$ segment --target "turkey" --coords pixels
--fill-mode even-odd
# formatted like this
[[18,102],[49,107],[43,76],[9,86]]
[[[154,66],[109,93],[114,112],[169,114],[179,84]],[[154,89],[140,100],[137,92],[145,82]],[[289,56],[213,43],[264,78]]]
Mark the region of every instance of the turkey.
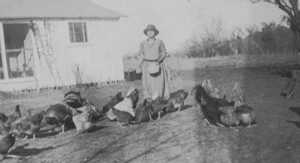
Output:
[[51,125],[55,125],[61,127],[61,130],[63,134],[65,130],[65,127],[71,125],[73,126],[72,118],[73,112],[73,110],[65,105],[61,104],[54,104],[56,105],[51,105],[46,111],[45,116],[45,120],[47,124]]

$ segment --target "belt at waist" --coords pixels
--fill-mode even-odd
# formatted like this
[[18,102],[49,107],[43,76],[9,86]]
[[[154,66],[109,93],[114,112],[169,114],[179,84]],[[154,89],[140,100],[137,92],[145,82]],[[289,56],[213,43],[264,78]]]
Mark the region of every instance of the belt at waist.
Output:
[[142,59],[147,62],[157,62],[157,59],[144,59],[146,58]]

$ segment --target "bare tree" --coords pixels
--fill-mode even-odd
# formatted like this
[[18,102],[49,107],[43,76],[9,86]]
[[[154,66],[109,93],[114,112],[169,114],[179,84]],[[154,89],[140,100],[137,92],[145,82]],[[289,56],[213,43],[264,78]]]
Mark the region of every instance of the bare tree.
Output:
[[284,16],[284,20],[286,20],[290,28],[294,33],[295,35],[295,40],[294,42],[296,47],[299,53],[300,49],[300,27],[300,13],[299,0],[249,0],[254,3],[261,2],[265,2],[270,3],[275,5],[287,14],[288,15]]

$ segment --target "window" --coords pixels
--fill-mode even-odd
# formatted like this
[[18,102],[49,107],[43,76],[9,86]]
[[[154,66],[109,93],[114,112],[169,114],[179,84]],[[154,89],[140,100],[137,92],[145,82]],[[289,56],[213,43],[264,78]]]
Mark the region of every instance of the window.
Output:
[[[4,71],[2,61],[2,57],[0,56],[0,79],[4,79]],[[1,53],[0,51],[0,55],[2,55]],[[1,51],[1,47],[0,49]]]
[[[0,71],[0,79],[4,79],[4,74],[6,70],[8,77],[7,79],[21,78],[32,77],[34,76],[33,65],[34,65],[33,58],[33,51],[32,40],[29,34],[29,25],[27,24],[22,24],[20,23],[16,24],[4,24],[3,26],[4,34],[4,38],[6,55],[4,54],[0,54],[6,56],[1,56]],[[3,58],[5,58],[6,62],[6,64],[4,64]],[[6,65],[5,67],[3,66]]]
[[87,38],[87,32],[86,23],[82,22],[78,22],[76,23],[69,23],[69,27],[70,39],[71,43],[84,43],[88,41]]

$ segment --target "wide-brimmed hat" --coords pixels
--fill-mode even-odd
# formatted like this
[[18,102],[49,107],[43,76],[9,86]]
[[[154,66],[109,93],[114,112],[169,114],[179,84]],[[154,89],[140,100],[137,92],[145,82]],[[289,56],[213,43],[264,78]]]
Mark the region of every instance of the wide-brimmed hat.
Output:
[[151,30],[155,32],[155,35],[159,34],[159,32],[157,28],[156,29],[155,25],[151,24],[148,24],[144,30],[144,34],[147,35],[147,31]]

